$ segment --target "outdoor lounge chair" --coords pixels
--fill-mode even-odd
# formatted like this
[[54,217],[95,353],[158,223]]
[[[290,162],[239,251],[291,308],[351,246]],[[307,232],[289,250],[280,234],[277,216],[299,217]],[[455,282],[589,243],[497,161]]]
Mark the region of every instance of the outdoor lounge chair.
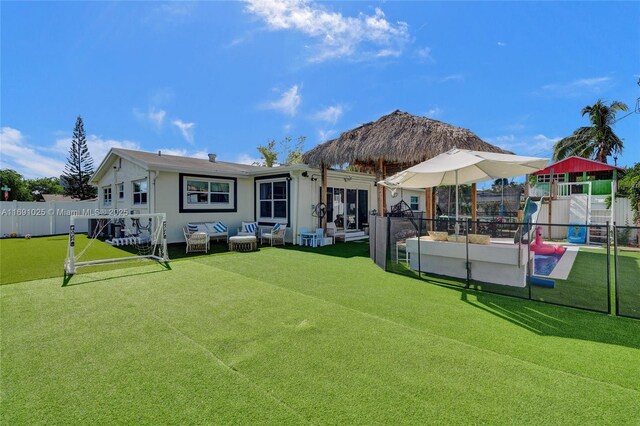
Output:
[[279,244],[285,245],[286,225],[277,224],[271,228],[263,228],[260,237],[262,244],[265,240],[269,241],[270,245]]
[[203,232],[208,234],[210,240],[216,239],[222,239],[228,242],[228,228],[221,222],[206,222],[202,223],[188,223],[187,226],[191,232]]
[[242,226],[238,227],[237,235],[240,236],[258,236],[259,228],[258,224],[255,222],[242,222]]
[[200,232],[195,228],[188,226],[183,227],[183,231],[186,243],[186,249],[185,253],[198,252],[202,252],[207,253],[209,248],[209,243],[210,239],[208,234],[205,232]]

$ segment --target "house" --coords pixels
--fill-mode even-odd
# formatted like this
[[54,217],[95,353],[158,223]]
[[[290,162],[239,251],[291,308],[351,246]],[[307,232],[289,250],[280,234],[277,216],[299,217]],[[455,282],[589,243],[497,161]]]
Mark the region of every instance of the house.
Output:
[[[304,164],[268,168],[257,166],[218,161],[213,153],[206,159],[200,159],[125,149],[112,148],[100,164],[90,182],[97,187],[99,208],[112,212],[124,211],[136,213],[165,213],[167,218],[167,238],[169,243],[184,241],[182,227],[190,222],[223,222],[229,229],[229,235],[234,235],[242,222],[255,222],[268,227],[280,222],[288,227],[287,241],[293,242],[301,227],[316,228],[320,221],[314,214],[314,207],[319,203],[321,190],[321,171]],[[349,231],[352,238],[366,238],[369,213],[376,204],[375,175],[342,170],[329,170],[327,174],[328,199],[326,207],[327,219]]]
[[617,174],[620,168],[605,163],[574,156],[572,156],[552,164],[545,168],[532,174],[536,177],[534,184],[530,186],[530,196],[550,196],[550,188],[558,190],[551,194],[563,196],[572,193],[588,193],[590,189],[591,195],[609,195],[617,190]]
[[[617,202],[610,202],[608,198],[617,192],[617,176],[620,168],[604,163],[579,157],[572,156],[552,164],[545,168],[534,173],[527,186],[528,196],[539,199],[544,197],[546,204],[542,206],[541,216],[544,223],[605,225],[606,223],[613,224],[617,219],[615,208]],[[595,242],[603,242],[606,238],[606,233],[603,228],[589,228],[589,240]],[[553,238],[560,238],[563,230],[560,226],[546,231],[545,238],[548,234]]]

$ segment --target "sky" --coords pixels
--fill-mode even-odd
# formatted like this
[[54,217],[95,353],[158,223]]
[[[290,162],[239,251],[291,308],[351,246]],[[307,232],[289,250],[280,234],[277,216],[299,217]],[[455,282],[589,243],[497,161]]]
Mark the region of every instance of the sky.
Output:
[[[111,146],[199,157],[215,152],[221,161],[251,163],[260,159],[256,147],[274,139],[305,137],[305,150],[398,109],[469,129],[485,140],[521,155],[550,157],[553,143],[589,121],[579,111],[599,99],[624,101],[633,112],[640,94],[640,2],[338,2],[253,0],[244,2],[1,2],[0,168],[13,168],[28,178],[61,175],[77,115],[82,116],[92,157],[97,167]],[[617,163],[624,166],[640,161],[640,113],[633,113],[617,122],[615,131],[626,146]]]

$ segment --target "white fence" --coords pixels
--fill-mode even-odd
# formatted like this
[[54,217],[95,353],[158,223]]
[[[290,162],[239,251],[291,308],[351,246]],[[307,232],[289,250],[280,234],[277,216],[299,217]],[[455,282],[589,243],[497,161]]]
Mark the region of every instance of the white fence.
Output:
[[[15,201],[5,202],[0,202],[0,236],[6,236],[14,233],[21,236],[28,234],[36,236],[64,234],[69,232],[69,217],[73,214],[96,214],[99,202],[95,201],[86,201],[30,202],[19,202]],[[88,221],[79,221],[76,225],[76,233],[82,233],[88,232]]]
[[[559,198],[553,201],[551,220],[549,220],[548,211],[548,204],[543,204],[538,219],[539,223],[570,224],[570,198]],[[614,222],[619,226],[633,226],[633,213],[630,199],[624,198],[616,198],[614,209]],[[551,227],[551,236],[548,235],[548,227],[543,227],[543,238],[561,239],[566,237],[566,229],[562,227]]]

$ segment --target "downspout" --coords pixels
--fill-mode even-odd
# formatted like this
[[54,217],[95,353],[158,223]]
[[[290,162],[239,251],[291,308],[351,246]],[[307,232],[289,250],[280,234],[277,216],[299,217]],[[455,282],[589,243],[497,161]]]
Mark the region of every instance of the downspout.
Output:
[[296,188],[296,196],[294,208],[295,212],[294,217],[292,221],[292,237],[294,245],[298,243],[296,236],[299,222],[299,204],[300,184],[301,180],[300,175],[301,172],[296,174],[296,182],[295,180]]
[[[160,173],[159,171],[153,171],[154,176],[153,181],[153,192],[152,190],[153,197],[152,202],[153,203],[149,202],[149,214],[156,213],[157,209],[156,202],[156,182],[157,178]],[[149,173],[149,179],[151,175],[151,170]],[[148,181],[151,182],[151,180]]]

